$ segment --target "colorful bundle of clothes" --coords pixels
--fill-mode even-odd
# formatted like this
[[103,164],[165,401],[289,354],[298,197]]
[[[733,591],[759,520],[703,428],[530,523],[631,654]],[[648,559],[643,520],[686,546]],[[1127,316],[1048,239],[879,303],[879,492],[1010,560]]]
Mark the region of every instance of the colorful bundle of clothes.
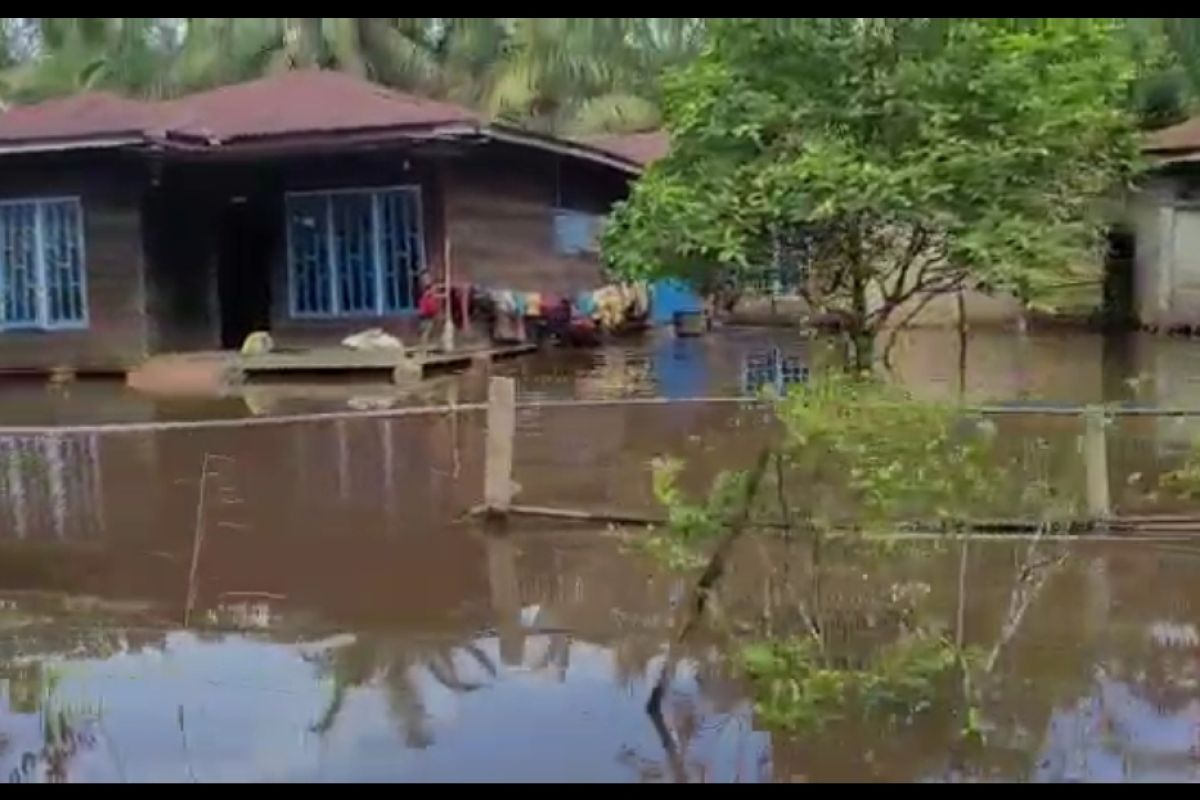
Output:
[[594,317],[605,330],[611,332],[619,332],[630,324],[643,324],[650,315],[650,300],[648,288],[644,285],[622,284],[603,288],[591,294],[591,303],[595,310]]
[[427,287],[419,300],[418,309],[422,324],[423,341],[429,339],[444,322],[448,309],[452,314],[456,328],[465,329],[475,320],[489,322],[493,341],[520,345],[534,339],[551,338],[571,346],[594,346],[600,344],[601,333],[620,333],[645,326],[650,316],[650,292],[644,284],[616,284],[570,297],[546,293],[529,293],[506,290],[488,290],[468,285],[435,285]]

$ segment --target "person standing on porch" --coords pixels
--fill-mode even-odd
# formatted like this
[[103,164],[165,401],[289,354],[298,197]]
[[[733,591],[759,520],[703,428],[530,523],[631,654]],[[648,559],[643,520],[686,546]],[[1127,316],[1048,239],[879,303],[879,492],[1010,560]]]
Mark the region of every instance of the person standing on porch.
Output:
[[438,334],[448,318],[447,314],[449,293],[448,287],[435,284],[430,273],[425,273],[421,279],[421,296],[418,306],[418,310],[420,321],[421,350],[429,350],[433,337]]

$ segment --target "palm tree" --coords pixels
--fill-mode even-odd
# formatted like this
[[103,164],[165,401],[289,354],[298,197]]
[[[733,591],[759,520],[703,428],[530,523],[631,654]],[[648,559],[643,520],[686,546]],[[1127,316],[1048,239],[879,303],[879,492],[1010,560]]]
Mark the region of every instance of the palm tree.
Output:
[[696,18],[496,18],[488,20],[453,20],[449,26],[445,60],[458,98],[477,106],[493,116],[548,131],[573,133],[645,130],[659,125],[658,82],[663,71],[694,56],[703,38],[704,21]]
[[490,682],[498,678],[498,669],[488,656],[473,643],[421,642],[384,635],[362,635],[352,644],[308,659],[322,677],[331,683],[332,696],[324,714],[311,731],[324,737],[334,730],[350,696],[354,691],[373,685],[379,686],[385,693],[391,712],[402,730],[408,746],[414,749],[425,749],[434,743],[418,679],[429,676],[452,693],[463,695],[479,691],[484,686],[462,679],[455,658],[462,654],[474,661]]
[[12,63],[15,53],[10,51],[10,62],[0,79],[8,96],[17,101],[29,101],[98,88],[121,90],[148,96],[160,96],[167,88],[163,76],[173,57],[175,44],[173,21],[165,18],[37,18],[25,20],[7,20],[10,45],[14,44],[12,37],[21,34],[32,37],[18,63]]
[[344,70],[402,89],[442,96],[479,108],[490,115],[543,130],[575,132],[643,130],[659,123],[657,85],[661,71],[694,55],[702,39],[704,27],[701,19],[539,18],[190,18],[186,22],[181,52],[174,69],[174,82],[187,91],[237,81],[274,71],[318,67]]
[[[0,91],[22,102],[97,88],[109,88],[154,97],[204,89],[291,69],[319,68],[344,70],[400,89],[453,99],[501,119],[545,131],[573,133],[638,131],[658,125],[659,79],[663,71],[694,56],[703,40],[706,21],[700,18],[43,18],[5,20],[0,33]],[[27,40],[23,55],[13,45]]]
[[172,77],[183,91],[207,88],[279,71],[314,68],[339,69],[397,87],[412,90],[428,90],[436,85],[439,73],[435,54],[429,43],[433,22],[427,19],[404,18],[188,18],[185,23],[182,49]]

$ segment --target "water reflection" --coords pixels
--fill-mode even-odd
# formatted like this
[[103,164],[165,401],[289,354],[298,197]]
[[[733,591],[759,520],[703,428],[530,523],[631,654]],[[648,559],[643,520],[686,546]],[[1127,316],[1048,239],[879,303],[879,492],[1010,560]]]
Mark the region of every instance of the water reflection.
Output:
[[[296,558],[328,539],[352,532],[380,546],[397,537],[430,538],[480,502],[484,443],[482,414],[460,411],[427,418],[338,421],[241,430],[0,438],[0,545],[23,543],[91,545],[94,560],[108,559],[102,544],[116,543],[130,557],[147,566],[150,582],[187,569],[191,561],[203,465],[213,459],[218,480],[205,515],[205,557],[226,552],[231,544],[250,542],[263,557],[275,547],[290,548]],[[515,475],[524,504],[649,514],[656,511],[649,466],[656,457],[675,456],[689,463],[683,486],[690,491],[706,491],[719,470],[746,467],[777,432],[766,409],[711,405],[524,409],[519,416]],[[1158,487],[1159,476],[1179,467],[1200,435],[1200,419],[1126,418],[1109,431],[1112,494],[1121,514],[1188,511]],[[1067,499],[1082,496],[1085,478],[1080,453],[1083,424],[1078,418],[1030,416],[997,418],[999,454],[1022,467],[1010,483],[1048,483]],[[272,591],[269,577],[287,570],[268,562],[261,573],[245,575],[244,584],[224,587],[228,591]],[[791,378],[773,368],[771,380]],[[1004,507],[980,511],[1005,516]],[[9,566],[0,558],[0,580]]]
[[780,397],[786,395],[791,387],[805,383],[809,377],[809,370],[803,358],[796,356],[788,356],[778,348],[773,348],[763,353],[753,353],[746,357],[742,384],[744,395],[750,397],[758,396],[767,390]]
[[[1109,337],[1069,330],[1042,331],[1023,338],[1003,329],[971,331],[964,356],[957,332],[944,330],[917,330],[904,333],[895,352],[891,378],[923,396],[983,403],[1039,402],[1058,405],[1099,403],[1200,408],[1200,354],[1193,341],[1136,335]],[[841,349],[835,340],[814,340],[797,330],[726,329],[704,339],[677,340],[667,332],[625,341],[594,351],[551,351],[496,366],[493,373],[517,378],[523,401],[663,397],[737,396],[765,384],[775,386],[802,378],[803,370],[835,362]],[[34,383],[0,383],[0,425],[63,425],[237,418],[312,413],[358,411],[484,401],[488,374],[481,371],[428,382],[416,390],[401,390],[383,383],[347,384],[343,382],[249,385],[223,398],[161,399],[136,394],[118,383],[87,382],[51,390]]]
[[[667,705],[666,738],[645,717],[644,703],[661,666],[678,584],[595,534],[548,534],[497,538],[480,531],[466,535],[460,555],[485,577],[440,610],[414,616],[409,608],[424,592],[412,584],[366,616],[333,597],[229,596],[207,607],[194,631],[172,626],[171,598],[122,603],[47,595],[6,595],[0,630],[0,769],[15,780],[130,781],[335,780],[733,781],[912,780],[1193,780],[1200,762],[1200,670],[1196,661],[1197,560],[1143,548],[1075,547],[1065,567],[1052,575],[1003,655],[985,697],[986,746],[964,746],[954,702],[896,728],[847,721],[819,736],[792,738],[761,730],[741,682],[727,670],[718,642],[697,642],[684,659]],[[1002,636],[1024,548],[978,545],[967,555],[966,598],[958,596],[960,553],[956,547],[883,555],[855,549],[829,552],[822,604],[827,626],[861,636],[898,586],[929,586],[929,615],[952,629],[960,612],[968,642],[988,646]],[[761,558],[742,553],[726,596],[732,614],[762,601]],[[799,582],[810,566],[801,558],[790,566]]]
[[[643,709],[662,662],[683,586],[599,531],[493,532],[455,522],[480,499],[483,434],[479,415],[459,412],[427,419],[355,420],[244,430],[0,439],[0,777],[18,780],[572,780],[653,781],[1194,779],[1200,718],[1197,595],[1200,561],[1187,541],[1170,546],[1077,546],[1036,592],[1018,596],[1024,549],[996,543],[963,554],[954,547],[827,555],[820,580],[822,625],[859,657],[898,626],[888,615],[897,587],[929,586],[928,622],[985,648],[1002,641],[1015,598],[1030,597],[1028,610],[1000,655],[983,709],[989,730],[984,747],[964,746],[960,703],[950,701],[899,729],[850,721],[821,736],[792,738],[762,730],[742,682],[729,670],[720,640],[699,641],[685,654],[659,731]],[[674,408],[537,409],[521,414],[516,478],[527,504],[653,511],[648,462],[658,455],[678,455],[690,462],[684,488],[704,490],[718,469],[749,463],[776,431],[760,409],[693,406]],[[810,343],[756,333],[605,354],[568,354],[513,364],[527,397],[740,394],[749,358],[764,380],[778,382],[817,358]],[[1125,378],[1142,363],[1137,346],[1089,361],[1098,343],[1033,339],[1034,359],[967,374],[969,392],[1032,392],[1052,400],[1119,395],[1123,402],[1186,402],[1186,380]],[[1114,495],[1125,513],[1168,509],[1154,491],[1157,475],[1175,466],[1200,429],[1193,421],[1126,420],[1111,431]],[[999,420],[1000,442],[1021,458],[1029,480],[1050,481],[1065,493],[1082,490],[1077,419],[1018,418]],[[734,568],[724,605],[739,618],[757,620],[765,600],[808,585],[814,570],[802,555],[747,549]],[[908,351],[908,379],[933,388],[954,361],[931,347]],[[209,511],[197,514],[205,461],[212,461]],[[1187,353],[1155,344],[1165,369]]]
[[66,538],[69,520],[87,521],[91,525],[82,535],[94,535],[103,529],[104,523],[98,436],[47,436],[0,438],[0,494],[7,501],[0,505],[0,530],[8,530],[22,540],[33,530],[50,529],[57,538]]

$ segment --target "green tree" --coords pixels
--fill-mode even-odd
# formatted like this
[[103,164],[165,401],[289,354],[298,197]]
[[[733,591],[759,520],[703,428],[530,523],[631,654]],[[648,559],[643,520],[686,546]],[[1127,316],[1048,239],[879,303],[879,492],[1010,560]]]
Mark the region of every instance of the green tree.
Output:
[[318,68],[338,69],[409,90],[430,90],[438,82],[439,66],[431,44],[432,20],[409,18],[188,18],[184,24],[183,45],[173,71],[173,80],[181,90],[194,90],[240,81],[283,70]]
[[317,68],[344,70],[393,87],[470,104],[495,117],[547,131],[574,134],[646,130],[659,124],[659,77],[665,69],[693,58],[704,36],[705,20],[698,18],[49,18],[5,20],[0,55],[0,92],[19,101],[32,101],[101,87],[143,96],[173,95],[246,80],[283,70]]
[[650,129],[659,125],[659,79],[665,69],[689,61],[697,52],[705,29],[703,20],[694,18],[491,18],[451,20],[447,26],[445,46],[447,68],[452,82],[451,94],[496,116],[549,131],[583,133]]
[[679,276],[709,290],[720,280],[748,284],[763,270],[789,260],[806,268],[803,292],[814,313],[835,317],[853,340],[856,366],[869,367],[880,332],[904,327],[932,298],[970,287],[1009,291],[1030,302],[1082,264],[1096,263],[1102,228],[1095,201],[1130,173],[1137,155],[1135,129],[1127,106],[1134,65],[1116,19],[739,18],[713,21],[704,54],[668,80],[664,110],[674,146],[670,157],[650,170],[627,203],[618,209],[605,239],[607,258],[620,273],[642,277]]
[[0,84],[6,96],[17,102],[28,102],[94,89],[118,90],[146,96],[160,96],[169,89],[165,76],[175,54],[177,27],[172,20],[161,18],[38,18],[22,20],[7,20],[6,30],[10,47],[10,62],[0,75]]
[[1200,80],[1200,30],[1193,18],[1126,18],[1123,27],[1136,65],[1136,78],[1132,88],[1131,105],[1143,128],[1153,130],[1179,123],[1188,117]]

